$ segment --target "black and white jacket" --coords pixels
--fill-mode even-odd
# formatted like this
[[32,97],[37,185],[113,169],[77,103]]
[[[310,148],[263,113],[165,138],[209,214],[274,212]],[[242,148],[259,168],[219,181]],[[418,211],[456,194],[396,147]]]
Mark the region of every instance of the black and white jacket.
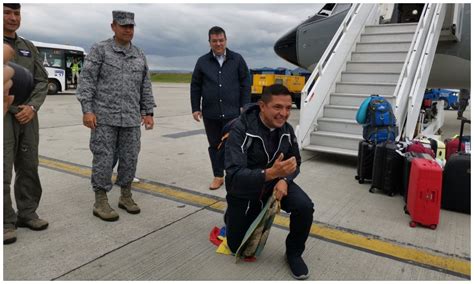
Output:
[[281,128],[274,130],[278,132],[279,142],[277,150],[273,153],[268,153],[265,143],[263,125],[257,120],[260,120],[259,114],[260,110],[258,104],[253,104],[248,106],[233,125],[227,142],[225,147],[226,188],[229,195],[239,198],[250,200],[257,200],[262,198],[267,184],[276,181],[269,181],[265,182],[265,176],[264,169],[270,168],[280,153],[284,153],[284,160],[294,156],[297,161],[297,170],[291,176],[285,177],[289,183],[299,174],[299,168],[301,164],[301,159],[295,134],[291,124],[285,123]]

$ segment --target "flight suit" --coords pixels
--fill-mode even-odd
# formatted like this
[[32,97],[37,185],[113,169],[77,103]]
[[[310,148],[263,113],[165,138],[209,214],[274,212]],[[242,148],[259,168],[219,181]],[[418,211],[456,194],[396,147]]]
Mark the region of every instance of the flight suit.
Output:
[[[35,46],[29,41],[18,36],[14,39],[4,38],[4,42],[10,43],[15,51],[15,56],[12,61],[26,68],[33,74],[35,86],[30,96],[24,101],[17,101],[16,99],[4,117],[4,144],[3,148],[4,152],[4,228],[14,227],[18,217],[24,220],[37,219],[38,215],[36,213],[42,193],[42,189],[38,173],[38,160],[39,130],[38,113],[36,113],[32,120],[26,124],[22,125],[15,119],[15,114],[19,112],[18,105],[32,105],[37,112],[46,98],[48,79],[47,73],[43,66],[39,53]],[[15,176],[14,191],[18,212],[16,213],[12,206],[10,188],[13,166],[15,169]]]

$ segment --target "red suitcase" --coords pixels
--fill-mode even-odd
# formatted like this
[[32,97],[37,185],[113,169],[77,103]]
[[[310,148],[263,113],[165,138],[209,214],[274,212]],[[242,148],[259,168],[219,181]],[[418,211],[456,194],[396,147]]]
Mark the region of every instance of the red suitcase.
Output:
[[439,222],[441,203],[442,181],[442,170],[438,163],[434,161],[420,158],[416,158],[412,160],[408,192],[407,209],[412,221],[409,223],[411,227],[416,227],[418,224],[429,227],[434,230],[437,226]]

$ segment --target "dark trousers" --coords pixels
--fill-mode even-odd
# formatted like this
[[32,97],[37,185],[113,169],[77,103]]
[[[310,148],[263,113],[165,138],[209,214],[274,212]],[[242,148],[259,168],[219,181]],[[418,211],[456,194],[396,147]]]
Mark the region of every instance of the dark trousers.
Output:
[[206,134],[208,141],[209,145],[208,150],[210,158],[214,176],[217,177],[224,177],[224,157],[222,154],[223,151],[218,151],[218,146],[221,142],[223,127],[234,118],[226,119],[209,119],[203,118]]
[[[314,204],[304,191],[294,182],[290,182],[288,189],[288,195],[281,200],[281,208],[288,213],[290,213],[290,232],[286,239],[286,253],[290,256],[301,256],[305,248],[305,243],[309,235],[313,220]],[[267,185],[268,192],[267,197],[263,201],[255,200],[251,201],[234,197],[228,194],[226,197],[228,206],[225,216],[227,243],[231,251],[235,253],[240,245],[249,227],[259,214],[270,194],[275,183],[274,182]]]
[[[39,134],[39,127],[37,114],[28,124],[20,125],[12,112],[8,112],[4,117],[4,144],[3,148],[4,152],[4,158],[3,162],[4,170],[3,182],[4,188],[4,228],[13,227],[17,221],[17,217],[26,220],[34,219],[38,218],[36,211],[38,207],[42,193],[42,189],[38,172],[39,159],[38,156]],[[14,193],[18,212],[13,209],[10,191],[13,167],[15,170]]]

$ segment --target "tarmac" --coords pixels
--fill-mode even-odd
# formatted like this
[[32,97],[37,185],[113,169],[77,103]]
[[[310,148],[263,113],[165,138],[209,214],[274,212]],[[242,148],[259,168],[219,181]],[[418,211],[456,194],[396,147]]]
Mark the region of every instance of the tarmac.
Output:
[[[158,107],[155,111],[155,129],[146,132],[142,127],[142,144],[136,176],[141,180],[134,184],[133,197],[143,211],[137,215],[131,215],[118,208],[119,187],[115,187],[109,195],[110,204],[120,215],[118,222],[105,222],[92,215],[94,196],[90,188],[90,173],[92,157],[89,147],[90,130],[83,126],[80,105],[73,93],[48,96],[39,113],[40,125],[40,175],[44,193],[37,213],[51,224],[46,230],[40,232],[18,227],[16,243],[3,246],[3,280],[288,280],[293,280],[284,258],[285,249],[284,241],[288,232],[288,215],[283,212],[277,217],[262,255],[254,262],[236,262],[234,257],[215,253],[216,248],[209,240],[209,233],[214,226],[222,227],[225,208],[225,187],[215,191],[208,190],[212,175],[203,124],[194,121],[191,114],[188,84],[153,84],[153,90]],[[303,256],[310,270],[310,280],[383,280],[440,280],[447,281],[471,279],[471,219],[469,215],[443,210],[437,230],[422,227],[410,228],[410,217],[403,212],[404,201],[401,196],[390,197],[382,193],[369,193],[370,184],[360,184],[354,179],[357,158],[303,151],[301,172],[296,181],[315,202],[314,222]],[[454,111],[447,111],[443,137],[449,137],[458,132],[460,123]],[[299,110],[293,108],[290,122],[294,127],[298,122]],[[469,108],[464,115],[471,117]],[[469,125],[465,133],[470,134]]]

